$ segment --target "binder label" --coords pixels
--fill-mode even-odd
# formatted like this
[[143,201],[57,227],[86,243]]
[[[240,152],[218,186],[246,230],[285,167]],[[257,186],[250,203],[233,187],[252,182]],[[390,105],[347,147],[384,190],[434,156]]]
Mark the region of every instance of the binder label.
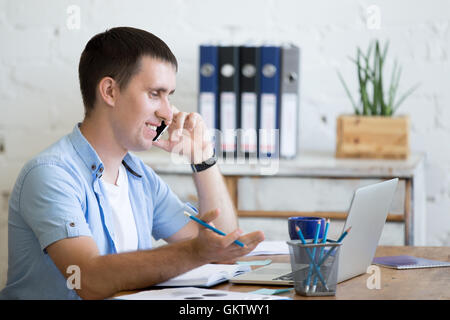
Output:
[[241,122],[242,126],[241,135],[241,152],[256,152],[257,148],[257,122],[256,124],[257,117],[257,97],[256,93],[244,92],[241,96]]
[[280,137],[280,144],[281,142],[280,151],[281,155],[288,157],[292,157],[296,155],[296,138],[297,134],[296,130],[297,118],[297,94],[293,93],[282,93],[281,108],[281,116]]
[[199,97],[200,107],[200,113],[208,130],[207,135],[209,141],[214,141],[214,130],[216,129],[215,120],[216,119],[215,112],[215,93],[211,92],[202,92]]
[[231,92],[224,92],[220,94],[220,100],[221,118],[220,116],[221,124],[220,128],[222,132],[222,151],[229,152],[234,152],[236,148],[235,135],[236,137],[236,98],[235,93]]
[[271,154],[275,153],[276,133],[276,94],[261,94],[261,116],[260,139],[260,153],[264,153]]
[[215,129],[215,94],[212,92],[202,92],[199,97],[200,103],[200,112],[206,125],[208,129]]

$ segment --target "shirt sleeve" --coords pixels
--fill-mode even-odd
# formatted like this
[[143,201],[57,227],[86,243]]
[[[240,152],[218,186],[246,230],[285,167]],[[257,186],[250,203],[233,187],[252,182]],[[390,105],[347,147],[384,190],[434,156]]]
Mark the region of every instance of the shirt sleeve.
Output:
[[151,170],[152,180],[154,184],[154,202],[153,225],[152,234],[155,239],[158,240],[162,238],[164,239],[169,237],[178,231],[187,224],[190,220],[183,214],[186,209],[186,206],[170,188],[156,173]]
[[32,230],[39,241],[42,251],[51,244],[62,239],[81,236],[92,236],[89,226],[84,216],[82,208],[82,193],[74,178],[68,172],[58,165],[46,165],[37,166],[31,169],[24,179],[20,197],[20,213],[25,221]]

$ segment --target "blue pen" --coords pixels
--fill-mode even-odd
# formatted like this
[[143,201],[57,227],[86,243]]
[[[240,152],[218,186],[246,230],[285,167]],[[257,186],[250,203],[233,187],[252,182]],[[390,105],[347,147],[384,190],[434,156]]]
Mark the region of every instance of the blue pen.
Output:
[[[321,266],[324,262],[334,251],[337,247],[336,246],[327,252],[327,254],[319,261],[318,265]],[[343,240],[350,230],[351,228],[350,226],[339,238],[336,242],[339,243]]]
[[[220,235],[225,236],[227,235],[223,232],[213,227],[205,222],[201,220],[189,213],[185,211],[183,213],[191,219],[205,227],[219,234]],[[246,246],[241,242],[239,240],[235,240],[234,243],[242,247]]]
[[307,244],[305,239],[301,230],[297,225],[296,228],[295,228],[299,236],[301,241],[303,242],[301,243],[305,245]]
[[[314,262],[310,263],[309,269],[306,281],[305,292],[309,291],[309,286],[313,269],[313,263]],[[317,244],[318,242],[319,235],[321,226],[321,221],[318,221],[314,238],[313,244]],[[316,247],[314,247],[312,251],[312,255],[313,259],[315,259],[316,253]]]
[[[325,288],[326,288],[327,291],[328,289],[327,285],[320,271],[315,263],[310,251],[309,251],[307,247],[305,250],[309,257],[315,272],[316,272],[319,278],[319,279]],[[305,239],[301,230],[297,225],[296,228],[295,228],[303,244],[305,245],[307,244]]]
[[[330,221],[330,219],[327,219],[324,234],[322,240],[322,244],[326,243],[327,241],[327,237]],[[312,291],[315,292],[317,284],[318,279],[314,274],[313,279],[313,286]],[[323,254],[324,248],[323,246],[320,251],[319,257],[319,261],[321,259]]]

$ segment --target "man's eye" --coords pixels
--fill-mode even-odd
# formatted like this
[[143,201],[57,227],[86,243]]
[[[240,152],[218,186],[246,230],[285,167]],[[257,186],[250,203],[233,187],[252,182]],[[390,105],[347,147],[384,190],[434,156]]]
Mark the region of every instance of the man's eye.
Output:
[[150,92],[150,95],[153,97],[158,97],[159,96],[158,92]]

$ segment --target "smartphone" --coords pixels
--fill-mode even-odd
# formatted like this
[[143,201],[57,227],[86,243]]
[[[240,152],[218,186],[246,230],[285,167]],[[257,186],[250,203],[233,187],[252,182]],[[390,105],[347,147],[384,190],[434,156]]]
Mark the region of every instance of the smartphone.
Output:
[[161,124],[156,130],[157,134],[153,139],[152,141],[157,141],[161,136],[167,128],[167,126],[164,122],[163,120]]

